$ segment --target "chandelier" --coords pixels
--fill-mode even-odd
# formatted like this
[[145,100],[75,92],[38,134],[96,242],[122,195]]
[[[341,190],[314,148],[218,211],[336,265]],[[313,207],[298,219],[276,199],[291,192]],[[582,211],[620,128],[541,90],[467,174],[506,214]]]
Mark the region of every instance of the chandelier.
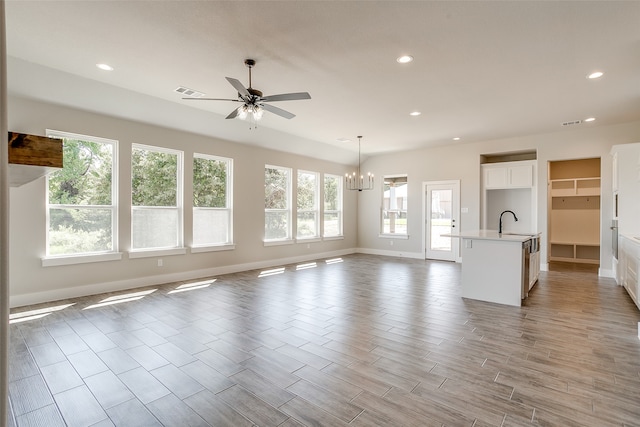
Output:
[[361,172],[361,140],[362,136],[358,136],[358,163],[357,174],[355,171],[351,174],[345,174],[345,183],[348,190],[355,190],[359,191],[368,190],[372,190],[374,186],[374,175],[368,172],[366,178]]

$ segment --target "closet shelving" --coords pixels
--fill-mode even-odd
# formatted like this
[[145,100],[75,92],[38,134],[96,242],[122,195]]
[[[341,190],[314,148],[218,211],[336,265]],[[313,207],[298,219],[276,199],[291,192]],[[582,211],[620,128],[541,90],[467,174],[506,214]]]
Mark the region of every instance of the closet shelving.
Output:
[[586,159],[566,162],[551,166],[549,177],[550,236],[549,259],[553,261],[557,261],[598,264],[600,259],[600,193],[601,181],[600,176],[593,176],[594,171],[599,173],[599,159]]

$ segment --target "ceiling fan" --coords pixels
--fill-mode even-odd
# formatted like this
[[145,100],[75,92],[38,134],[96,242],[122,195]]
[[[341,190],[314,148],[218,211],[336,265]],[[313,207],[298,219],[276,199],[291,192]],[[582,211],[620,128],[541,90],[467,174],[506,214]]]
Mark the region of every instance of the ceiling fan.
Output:
[[295,117],[295,114],[269,104],[269,102],[310,99],[312,98],[308,92],[302,92],[281,94],[266,96],[259,90],[252,88],[251,77],[251,71],[257,62],[252,59],[247,59],[243,62],[249,69],[249,87],[245,88],[239,80],[230,77],[226,77],[227,81],[238,91],[238,99],[208,98],[182,98],[186,100],[204,100],[241,102],[243,104],[232,111],[225,119],[232,119],[237,117],[243,119],[249,117],[254,120],[259,120],[265,110],[282,117],[289,119]]

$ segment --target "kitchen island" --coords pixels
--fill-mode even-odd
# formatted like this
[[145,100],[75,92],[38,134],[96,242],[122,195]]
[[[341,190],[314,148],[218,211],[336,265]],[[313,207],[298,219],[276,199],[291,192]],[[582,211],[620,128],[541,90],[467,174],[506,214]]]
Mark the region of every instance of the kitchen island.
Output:
[[[518,234],[500,233],[494,230],[480,230],[468,232],[462,232],[454,237],[462,238],[462,297],[490,302],[515,306],[520,306],[523,299],[527,297],[531,286],[530,259],[532,244],[535,250],[539,240],[539,234],[535,233],[527,234]],[[535,262],[532,268],[538,268]],[[534,277],[537,279],[537,270]]]

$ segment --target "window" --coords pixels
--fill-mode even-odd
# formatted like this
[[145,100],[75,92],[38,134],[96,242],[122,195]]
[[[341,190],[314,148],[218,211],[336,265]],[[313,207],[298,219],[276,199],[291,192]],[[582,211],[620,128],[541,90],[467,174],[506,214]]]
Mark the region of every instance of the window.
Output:
[[326,237],[336,237],[342,235],[342,191],[343,178],[340,176],[325,174],[324,179],[324,213],[323,236]]
[[182,152],[155,147],[134,144],[132,148],[132,244],[132,250],[176,248],[182,247]]
[[407,234],[407,175],[401,175],[399,176],[385,176],[383,186],[382,230],[382,234],[403,235]]
[[286,240],[291,239],[291,169],[275,166],[265,165],[265,241],[269,241]]
[[52,131],[48,131],[48,137],[63,139],[63,168],[51,174],[47,179],[47,213],[47,256],[82,255],[115,252],[117,248],[116,235],[117,226],[116,191],[116,155],[117,141],[88,136]]
[[232,159],[204,155],[195,153],[193,161],[193,246],[199,246],[232,244]]
[[314,172],[298,171],[297,182],[297,239],[304,239],[315,238],[319,237],[319,174]]

